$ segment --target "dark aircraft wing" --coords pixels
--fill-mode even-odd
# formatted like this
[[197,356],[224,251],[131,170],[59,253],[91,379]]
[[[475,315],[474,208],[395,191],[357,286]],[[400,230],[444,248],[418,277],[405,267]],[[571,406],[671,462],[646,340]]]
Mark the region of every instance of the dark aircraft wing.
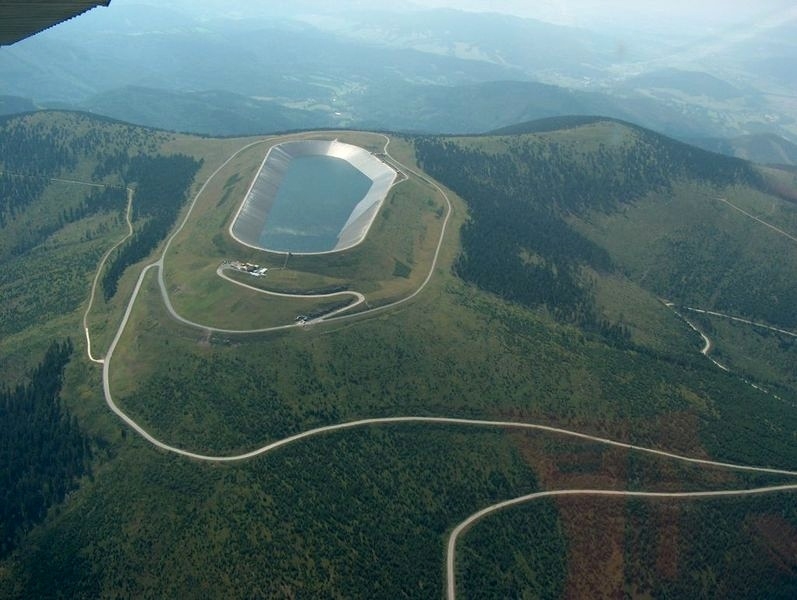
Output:
[[81,14],[98,6],[108,6],[112,0],[0,0],[0,46],[9,45]]

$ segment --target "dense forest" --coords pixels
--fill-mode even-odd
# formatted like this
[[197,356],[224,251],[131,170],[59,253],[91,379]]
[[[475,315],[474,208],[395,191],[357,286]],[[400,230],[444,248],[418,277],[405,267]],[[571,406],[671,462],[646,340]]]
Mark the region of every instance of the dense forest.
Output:
[[[9,249],[12,256],[18,256],[24,254],[46,240],[50,235],[59,230],[67,224],[75,222],[99,212],[112,212],[122,209],[125,203],[126,193],[123,188],[115,187],[104,187],[94,189],[77,204],[66,205],[59,211],[55,220],[45,220],[35,227],[31,226],[24,236],[20,237],[13,246]],[[5,225],[1,216],[0,218],[0,229]]]
[[0,173],[0,228],[5,227],[6,223],[12,220],[18,212],[22,210],[40,196],[46,186],[46,181],[41,178]]
[[80,149],[89,150],[82,144],[78,144],[69,131],[43,124],[23,123],[15,119],[8,119],[0,125],[0,158],[4,171],[21,174],[51,177],[67,169],[74,169],[78,162]]
[[[552,195],[561,188],[562,170],[567,168],[566,160],[546,161],[541,149],[531,144],[524,145],[516,158],[509,154],[488,154],[480,150],[466,148],[455,142],[429,138],[416,141],[418,156],[424,169],[460,195],[468,204],[471,219],[461,230],[463,251],[454,268],[462,278],[509,300],[532,307],[544,304],[558,319],[587,322],[593,314],[589,289],[580,282],[579,267],[585,263],[602,270],[611,268],[609,257],[604,251],[570,228],[556,212]],[[561,198],[571,198],[562,191]]]
[[126,180],[135,182],[136,188],[135,201],[133,207],[133,220],[144,220],[143,226],[138,229],[130,240],[114,255],[102,279],[102,286],[105,299],[110,299],[116,292],[119,279],[126,268],[144,258],[163,240],[174,225],[180,210],[186,200],[190,185],[202,163],[185,155],[177,155],[137,156],[132,159],[126,169]]
[[[560,130],[598,124],[633,133],[637,141],[632,151],[637,155],[636,160],[626,162],[624,166],[629,167],[631,177],[644,187],[644,181],[666,185],[668,181],[684,178],[703,180],[716,185],[745,184],[754,187],[763,187],[765,182],[749,161],[712,152],[685,143],[625,121],[596,116],[566,116],[541,119],[496,130],[494,135],[517,135],[552,132]],[[602,145],[606,147],[614,144],[610,135]],[[633,188],[628,187],[625,192],[632,192]],[[634,199],[632,195],[623,200]]]
[[62,404],[59,397],[64,369],[73,350],[71,341],[52,344],[42,361],[31,375],[29,383],[0,390],[0,558],[13,550],[19,539],[34,525],[42,520],[52,505],[62,502],[68,493],[76,487],[79,479],[89,471],[91,447],[89,438],[81,432],[76,420]]
[[[47,196],[46,202],[57,202],[62,206],[56,214],[46,210],[53,218],[39,216],[17,233],[15,241],[7,243],[8,254],[12,256],[22,255],[38,245],[65,225],[101,211],[122,210],[125,201],[124,182],[125,170],[131,161],[130,156],[154,151],[168,136],[160,132],[150,132],[142,128],[116,123],[112,126],[101,127],[102,120],[75,113],[59,113],[57,119],[49,120],[41,113],[24,117],[0,117],[0,229],[5,227]],[[61,191],[52,189],[60,177],[68,173],[69,177],[106,183],[106,187],[97,189],[78,202],[65,198]],[[87,171],[81,175],[75,174],[91,164],[95,165],[91,174]]]
[[69,168],[74,168],[78,161],[78,155],[65,138],[61,137],[56,130],[41,125],[33,127],[11,120],[0,120],[0,227],[3,227],[19,213],[40,197],[47,186],[50,178]]
[[564,217],[591,209],[610,211],[650,192],[668,188],[678,178],[702,179],[718,185],[756,180],[756,173],[743,161],[725,158],[692,148],[647,131],[606,124],[607,133],[603,142],[580,144],[577,136],[568,141],[547,136],[509,136],[497,138],[502,151],[494,151],[487,145],[479,148],[468,145],[468,138],[452,139],[425,137],[414,140],[421,167],[461,196],[467,203],[471,218],[461,230],[463,250],[454,267],[460,277],[504,298],[531,307],[544,306],[559,320],[574,322],[590,328],[600,328],[611,337],[624,338],[625,334],[596,318],[590,283],[581,273],[584,265],[603,272],[613,268],[606,251],[570,227]]

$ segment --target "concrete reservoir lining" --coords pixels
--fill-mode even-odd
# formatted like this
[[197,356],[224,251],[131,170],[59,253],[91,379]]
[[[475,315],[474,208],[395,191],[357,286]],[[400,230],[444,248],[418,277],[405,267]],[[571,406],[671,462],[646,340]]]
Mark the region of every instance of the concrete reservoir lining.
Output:
[[232,237],[246,246],[273,252],[289,252],[297,254],[315,254],[340,251],[352,247],[363,240],[397,175],[396,171],[363,148],[333,140],[302,140],[280,143],[270,148],[242,203],[230,228]]

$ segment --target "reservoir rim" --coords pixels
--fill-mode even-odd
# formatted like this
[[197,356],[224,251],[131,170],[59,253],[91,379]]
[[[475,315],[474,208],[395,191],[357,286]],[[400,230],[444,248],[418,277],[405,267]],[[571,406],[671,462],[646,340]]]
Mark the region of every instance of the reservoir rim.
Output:
[[[398,174],[393,167],[368,150],[359,146],[340,141],[336,138],[332,140],[309,139],[293,140],[287,140],[270,146],[241,201],[237,210],[227,229],[230,236],[237,242],[247,247],[260,251],[276,255],[315,256],[337,253],[352,249],[362,243],[366,238],[391,189],[395,185]],[[281,149],[286,146],[306,144],[306,143],[319,142],[344,146],[352,148],[378,162],[386,171],[392,173],[390,181],[381,197],[373,202],[363,213],[371,211],[370,217],[360,236],[350,244],[326,250],[316,251],[294,251],[271,249],[241,239],[233,230],[241,213],[247,205],[247,201],[272,153],[276,149]],[[371,188],[376,184],[375,179],[365,173],[348,159],[321,152],[309,155],[326,156],[343,160],[371,180]],[[356,209],[359,203],[352,208],[352,215]],[[367,194],[360,201],[365,200]],[[291,158],[295,158],[292,154]]]

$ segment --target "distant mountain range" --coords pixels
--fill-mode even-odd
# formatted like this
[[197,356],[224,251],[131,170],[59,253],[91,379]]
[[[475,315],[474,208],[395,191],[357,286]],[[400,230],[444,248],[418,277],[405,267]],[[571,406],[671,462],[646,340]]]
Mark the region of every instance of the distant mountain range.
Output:
[[[730,138],[766,132],[797,142],[797,126],[786,97],[790,75],[778,67],[793,50],[790,24],[770,31],[772,35],[753,48],[754,33],[721,47],[730,55],[720,54],[711,37],[688,44],[621,37],[509,16],[445,10],[354,10],[355,3],[344,3],[337,12],[305,2],[290,8],[258,7],[248,19],[212,3],[189,14],[174,2],[153,7],[123,4],[92,13],[0,51],[0,79],[3,83],[0,112],[20,112],[42,107],[88,111],[144,125],[203,134],[226,135],[320,127],[358,127],[429,133],[477,133],[532,119],[569,114],[599,114],[631,121],[682,139]],[[687,60],[692,53],[705,56],[705,61]]]
[[788,165],[797,165],[797,145],[775,134],[754,134],[727,139],[695,139],[691,141],[694,145],[717,152],[761,163]]
[[0,115],[21,113],[36,110],[36,105],[28,98],[24,98],[16,96],[10,96],[0,95]]
[[9,112],[23,112],[35,107],[69,109],[87,111],[138,124],[171,130],[213,135],[236,135],[322,127],[345,127],[379,129],[420,133],[477,133],[540,118],[578,114],[602,115],[635,122],[678,138],[720,137],[726,130],[707,127],[706,122],[699,117],[686,117],[675,108],[644,97],[622,99],[610,95],[569,89],[537,82],[499,81],[446,86],[416,84],[398,81],[375,87],[349,98],[346,106],[333,107],[316,105],[296,107],[274,100],[218,90],[192,91],[174,91],[141,86],[124,86],[99,93],[79,102],[48,102],[36,104],[31,99],[16,97],[1,104]]
[[648,72],[625,80],[624,85],[629,90],[644,89],[670,90],[694,97],[704,96],[711,99],[723,101],[741,97],[745,92],[739,88],[723,80],[709,74],[697,71],[686,71],[672,68]]

